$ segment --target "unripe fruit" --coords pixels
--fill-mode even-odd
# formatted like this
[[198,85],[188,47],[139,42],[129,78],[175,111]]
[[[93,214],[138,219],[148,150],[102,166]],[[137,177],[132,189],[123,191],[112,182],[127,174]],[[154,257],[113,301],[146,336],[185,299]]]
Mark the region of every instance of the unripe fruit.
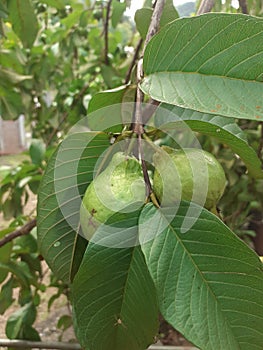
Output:
[[101,224],[105,222],[116,213],[124,213],[136,211],[145,203],[146,195],[144,179],[142,174],[141,165],[135,157],[127,156],[121,152],[117,152],[113,157],[107,168],[94,179],[88,187],[83,198],[80,213],[80,219],[81,225],[84,235],[88,238],[90,238]]
[[161,203],[168,206],[172,205],[181,200],[192,201],[214,212],[217,204],[224,191],[226,183],[225,173],[221,165],[212,154],[200,149],[191,149],[191,148],[180,150],[174,149],[163,145],[162,150],[166,152],[156,152],[153,157],[156,169],[154,174],[153,183],[153,189],[156,196]]

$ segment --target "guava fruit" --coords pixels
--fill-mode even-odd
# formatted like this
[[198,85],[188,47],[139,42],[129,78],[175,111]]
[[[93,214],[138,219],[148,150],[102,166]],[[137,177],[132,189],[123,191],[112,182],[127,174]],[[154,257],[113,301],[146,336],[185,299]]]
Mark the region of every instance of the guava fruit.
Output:
[[80,210],[80,221],[83,232],[86,237],[90,238],[101,224],[104,223],[116,213],[126,213],[136,211],[145,203],[146,197],[146,193],[144,180],[140,163],[135,157],[128,156],[121,152],[117,152],[113,156],[107,168],[96,177],[90,184],[87,189],[83,198]]
[[214,212],[216,208],[216,204],[219,200],[224,192],[226,184],[226,179],[224,171],[221,165],[213,155],[203,150],[194,148],[180,149],[174,149],[164,145],[161,152],[156,152],[153,157],[155,168],[153,180],[153,189],[157,198],[162,205],[170,206],[181,200],[192,201]]

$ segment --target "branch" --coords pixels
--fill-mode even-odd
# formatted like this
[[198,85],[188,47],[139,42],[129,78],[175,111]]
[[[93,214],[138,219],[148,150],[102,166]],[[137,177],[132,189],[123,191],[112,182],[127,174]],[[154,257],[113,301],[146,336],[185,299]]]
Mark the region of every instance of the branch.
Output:
[[214,5],[214,0],[202,0],[199,8],[197,12],[197,15],[199,15],[210,12],[212,9]]
[[106,17],[104,31],[105,46],[104,49],[104,63],[107,65],[109,65],[109,61],[108,54],[109,44],[108,35],[109,27],[110,13],[112,0],[109,0],[107,5],[106,12]]
[[[133,128],[134,132],[138,135],[142,135],[144,132],[142,117],[142,104],[144,95],[142,91],[140,90],[139,85],[143,76],[143,58],[138,62],[137,69],[137,88],[136,97],[135,114],[135,118]],[[158,0],[155,5],[150,23],[145,41],[143,49],[142,57],[143,57],[147,45],[150,40],[156,33],[158,31],[160,19],[161,17],[165,2],[165,0]]]
[[143,39],[141,38],[137,45],[134,53],[133,58],[130,65],[125,78],[125,82],[123,83],[127,84],[130,80],[131,75],[132,71],[133,68],[138,57],[139,53],[140,50],[143,42]]
[[262,153],[261,155],[263,148],[263,122],[260,122],[261,128],[261,134],[259,142],[259,144],[257,152],[258,157],[261,159]]
[[[51,349],[56,350],[54,349],[63,350],[79,350],[84,349],[77,343],[54,342],[29,341],[25,340],[18,340],[0,339],[0,347],[20,348],[43,349]],[[193,347],[185,347],[169,346],[169,350],[197,350],[197,348]],[[150,350],[163,350],[167,349],[167,346],[157,345],[152,345],[147,349]]]
[[150,40],[156,33],[158,31],[160,20],[163,10],[165,2],[165,0],[157,0],[154,9],[149,28],[148,29],[147,35],[145,41],[143,51],[143,56],[147,45]]
[[80,350],[83,348],[78,344],[69,343],[57,342],[46,342],[34,341],[20,340],[16,340],[0,339],[0,347],[22,348],[41,349],[49,349],[70,350]]
[[1,247],[18,237],[21,236],[25,235],[30,233],[30,232],[36,225],[36,219],[33,219],[20,228],[8,234],[0,240],[0,247]]
[[[147,194],[147,197],[151,195],[153,192],[147,169],[146,163],[144,157],[142,143],[142,135],[144,132],[143,118],[142,109],[142,104],[144,95],[139,86],[140,83],[143,77],[143,59],[141,57],[137,65],[137,84],[136,97],[135,112],[133,128],[134,133],[136,133],[138,137],[138,151],[141,162]],[[158,31],[160,19],[161,17],[165,2],[165,0],[158,0],[155,4],[150,24],[148,30],[143,49],[142,57],[143,57],[144,55],[145,49],[147,45],[150,40],[156,33]]]
[[239,5],[241,9],[243,14],[248,14],[249,12],[248,13],[247,1],[245,0],[239,0]]

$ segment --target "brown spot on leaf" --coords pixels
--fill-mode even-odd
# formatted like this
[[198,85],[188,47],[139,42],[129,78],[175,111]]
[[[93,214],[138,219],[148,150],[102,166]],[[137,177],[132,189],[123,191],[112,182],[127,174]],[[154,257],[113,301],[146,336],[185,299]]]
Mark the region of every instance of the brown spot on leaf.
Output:
[[91,211],[91,215],[93,216],[97,211],[97,210],[93,208]]

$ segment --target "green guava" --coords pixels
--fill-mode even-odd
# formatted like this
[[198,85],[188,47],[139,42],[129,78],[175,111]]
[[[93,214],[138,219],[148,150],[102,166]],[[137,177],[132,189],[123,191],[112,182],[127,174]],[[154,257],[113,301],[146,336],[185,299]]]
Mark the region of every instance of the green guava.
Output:
[[167,146],[162,146],[160,152],[155,153],[153,157],[155,168],[153,180],[153,189],[157,198],[162,205],[170,206],[181,200],[192,201],[202,206],[211,211],[215,212],[216,205],[224,192],[226,184],[226,179],[224,171],[221,165],[213,155],[203,150],[194,148],[182,149],[174,149]]
[[120,152],[114,154],[111,161],[105,170],[98,175],[90,184],[87,189],[83,198],[80,210],[80,221],[83,232],[86,237],[90,238],[101,224],[105,222],[116,213],[124,213],[136,211],[145,203],[146,197],[145,185],[140,162],[134,157],[126,155]]

